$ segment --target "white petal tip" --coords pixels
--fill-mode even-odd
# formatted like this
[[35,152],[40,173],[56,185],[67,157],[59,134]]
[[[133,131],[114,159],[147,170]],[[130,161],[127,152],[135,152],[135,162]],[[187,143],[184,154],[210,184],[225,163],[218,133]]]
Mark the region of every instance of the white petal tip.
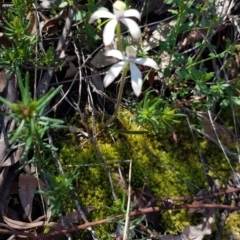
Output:
[[139,97],[141,93],[142,92],[134,92],[137,97]]
[[107,88],[113,81],[113,79],[105,78],[104,78],[103,82],[104,88]]

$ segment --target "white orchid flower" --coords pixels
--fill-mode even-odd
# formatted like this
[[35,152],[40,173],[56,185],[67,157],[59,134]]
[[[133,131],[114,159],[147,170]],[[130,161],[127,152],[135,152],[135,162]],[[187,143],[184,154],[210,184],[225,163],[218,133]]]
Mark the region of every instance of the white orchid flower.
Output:
[[114,38],[114,34],[116,26],[119,21],[125,25],[128,28],[131,35],[134,40],[140,40],[141,36],[141,31],[137,23],[131,19],[128,18],[131,17],[136,17],[139,21],[140,19],[140,14],[137,10],[133,9],[124,10],[126,9],[126,5],[124,2],[120,1],[116,1],[113,5],[113,13],[109,12],[105,10],[99,10],[93,13],[89,21],[89,23],[91,23],[100,18],[107,18],[111,19],[105,26],[103,33],[103,41],[105,46],[110,45]]
[[129,64],[130,68],[131,78],[131,84],[134,92],[136,96],[139,96],[141,92],[143,80],[142,82],[142,74],[141,72],[136,65],[137,64],[141,65],[148,66],[157,70],[159,69],[159,68],[156,62],[150,58],[136,58],[136,50],[133,46],[129,46],[127,47],[126,48],[126,55],[128,56],[123,55],[119,50],[110,50],[104,55],[114,57],[123,60],[113,65],[105,76],[103,82],[105,87],[106,87],[114,81],[114,80],[127,65]]

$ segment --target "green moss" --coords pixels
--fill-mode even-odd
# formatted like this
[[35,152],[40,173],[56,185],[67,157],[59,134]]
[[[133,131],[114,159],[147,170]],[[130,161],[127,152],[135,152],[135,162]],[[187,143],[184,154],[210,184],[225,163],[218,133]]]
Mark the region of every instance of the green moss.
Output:
[[[102,154],[109,165],[110,170],[113,174],[114,185],[117,196],[121,199],[123,190],[115,176],[117,169],[117,161],[121,161],[131,159],[133,163],[132,168],[132,187],[141,187],[146,183],[149,190],[156,196],[166,197],[177,196],[185,196],[195,194],[202,188],[206,187],[206,179],[204,173],[202,164],[199,159],[199,154],[191,135],[187,125],[181,124],[181,128],[176,131],[179,141],[176,143],[173,139],[171,133],[164,133],[164,135],[144,135],[120,134],[114,133],[111,137],[108,133],[98,136],[97,144]],[[91,215],[91,221],[107,218],[111,213],[105,206],[113,206],[113,200],[106,172],[103,166],[85,166],[85,164],[102,164],[94,148],[90,143],[80,147],[72,137],[73,141],[62,142],[62,146],[60,156],[62,164],[70,171],[74,168],[78,167],[80,173],[77,182],[79,189],[78,197],[81,203],[85,205],[91,205],[96,208]],[[206,162],[205,171],[213,176],[224,178],[229,175],[229,166],[220,151],[215,147],[199,137],[198,142],[201,152],[206,158]],[[191,216],[187,214],[185,210],[170,212],[164,210],[161,214],[161,224],[172,233],[177,233],[190,224],[191,224]],[[129,112],[125,111],[120,113],[121,125],[129,131],[136,131],[138,126],[131,124],[129,120],[131,116]],[[107,239],[107,234],[115,231],[112,224],[97,227],[97,233],[101,239]],[[123,163],[122,165],[128,174],[128,163]],[[113,136],[116,142],[111,141]],[[99,131],[99,126],[96,127]]]
[[240,216],[238,212],[232,212],[228,217],[226,221],[226,223],[224,227],[223,233],[223,237],[225,237],[225,239],[230,239],[231,237],[229,236],[232,236],[233,239],[240,239],[240,224],[239,220]]
[[184,210],[179,210],[181,211],[166,211],[162,213],[163,219],[165,219],[165,223],[168,230],[170,234],[175,234],[178,232],[180,232],[191,223],[191,215],[186,212],[188,211]]

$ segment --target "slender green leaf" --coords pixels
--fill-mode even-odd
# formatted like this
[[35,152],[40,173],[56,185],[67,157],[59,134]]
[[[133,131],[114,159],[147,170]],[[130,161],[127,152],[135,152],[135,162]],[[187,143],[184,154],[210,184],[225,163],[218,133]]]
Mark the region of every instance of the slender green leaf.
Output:
[[25,124],[25,120],[22,120],[20,124],[17,129],[12,133],[14,133],[10,140],[11,145],[15,140],[16,142],[16,140],[19,136],[23,129]]
[[10,107],[11,108],[12,103],[7,100],[4,98],[0,96],[0,102],[1,102]]
[[25,99],[26,101],[26,95],[28,95],[28,92],[27,94],[23,84],[22,77],[21,73],[18,67],[16,69],[16,74],[18,82],[19,89],[21,94],[22,100],[25,106],[27,106]]
[[45,94],[42,98],[38,100],[37,105],[37,106],[36,110],[38,111],[43,108],[45,108],[45,107],[50,100],[59,92],[62,87],[62,85],[60,86],[55,89],[53,89],[53,88],[48,91],[49,92]]

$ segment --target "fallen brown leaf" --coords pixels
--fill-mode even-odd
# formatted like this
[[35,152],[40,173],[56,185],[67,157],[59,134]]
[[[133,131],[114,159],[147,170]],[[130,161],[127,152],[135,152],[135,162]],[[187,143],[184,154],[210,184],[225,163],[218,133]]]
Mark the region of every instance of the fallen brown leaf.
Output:
[[32,206],[33,200],[37,186],[37,179],[32,175],[28,174],[24,175],[25,174],[20,174],[19,179],[19,197],[23,208],[26,215],[30,222],[32,222],[31,216],[32,212]]

